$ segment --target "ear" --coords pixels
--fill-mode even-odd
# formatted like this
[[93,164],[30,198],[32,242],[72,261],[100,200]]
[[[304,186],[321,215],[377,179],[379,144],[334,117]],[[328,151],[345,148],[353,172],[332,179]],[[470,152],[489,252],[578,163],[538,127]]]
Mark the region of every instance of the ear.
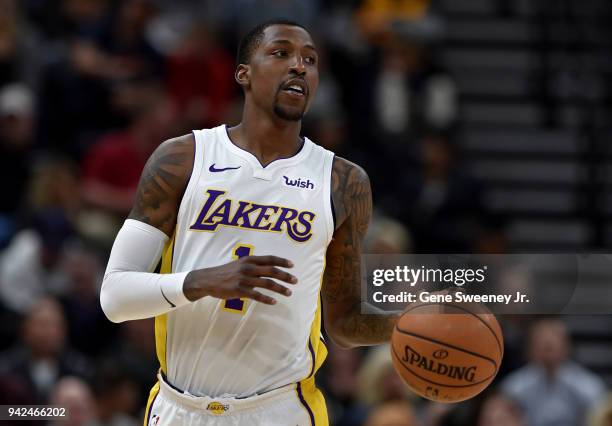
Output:
[[236,69],[235,74],[235,80],[243,89],[247,89],[250,85],[250,66],[246,64],[239,64]]

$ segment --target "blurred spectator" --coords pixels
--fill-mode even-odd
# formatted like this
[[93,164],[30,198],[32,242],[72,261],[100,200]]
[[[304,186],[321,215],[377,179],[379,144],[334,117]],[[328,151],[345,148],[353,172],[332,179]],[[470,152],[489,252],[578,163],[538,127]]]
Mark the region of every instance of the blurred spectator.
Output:
[[346,155],[356,156],[363,155],[358,151],[358,147],[349,145],[347,140],[349,131],[346,121],[339,115],[322,115],[311,117],[304,122],[305,129],[303,134],[308,134],[310,138],[318,144],[340,156],[348,156]]
[[372,254],[395,254],[408,253],[412,252],[412,243],[410,233],[402,223],[384,215],[379,212],[375,212],[365,237],[364,252]]
[[439,413],[439,417],[436,418],[436,422],[431,425],[427,424],[427,426],[471,426],[476,425],[477,413],[476,400],[474,399],[473,399],[459,403],[450,405],[448,411]]
[[[510,313],[502,316],[498,316],[498,320],[502,328],[504,340],[504,356],[496,378],[496,380],[502,379],[510,373],[525,365],[527,355],[525,349],[527,342],[526,330],[528,330],[530,325],[535,318],[525,315],[514,315]],[[516,269],[505,272],[504,277],[498,280],[499,286],[495,291],[501,292],[506,291],[511,295],[516,287],[513,283],[521,280],[525,281],[521,275],[522,271]],[[526,291],[522,287],[520,291]]]
[[141,173],[148,158],[157,146],[172,134],[175,117],[175,113],[167,98],[157,92],[150,94],[149,99],[141,105],[129,127],[125,130],[104,136],[88,151],[84,160],[83,171],[84,182],[83,195],[86,201],[92,205],[108,211],[125,215],[131,208],[136,187]]
[[13,214],[21,209],[30,174],[31,152],[34,133],[33,122],[34,107],[32,91],[26,86],[19,84],[12,84],[3,87],[0,91],[0,168],[6,176],[10,176],[12,185],[4,185],[3,196],[0,200],[0,247],[4,246],[15,231],[17,226]]
[[64,245],[73,233],[72,225],[61,210],[53,209],[40,212],[33,218],[32,227],[20,231],[0,256],[0,297],[6,306],[19,313],[24,313],[32,308],[38,299],[48,294],[60,294],[67,289],[67,278],[60,267],[62,257],[64,253]]
[[221,13],[227,26],[235,28],[240,36],[257,25],[268,20],[281,17],[295,21],[307,26],[315,23],[321,0],[299,1],[301,0],[227,0],[220,5],[223,11]]
[[109,32],[103,39],[100,47],[109,55],[114,72],[112,76],[115,80],[126,79],[160,78],[163,74],[163,59],[148,40],[147,35],[147,28],[155,14],[155,8],[151,0],[123,0],[119,5]]
[[318,43],[317,48],[320,78],[316,96],[312,101],[303,123],[304,129],[303,133],[307,135],[318,144],[341,156],[351,155],[357,161],[355,157],[363,155],[355,144],[348,144],[349,130],[345,108],[343,103],[347,102],[340,84],[347,84],[347,81],[339,82],[330,69],[330,61],[334,59],[328,55],[335,52],[328,52],[327,46],[323,43]]
[[381,345],[370,349],[363,362],[358,373],[358,393],[359,401],[365,406],[371,407],[382,403],[400,400],[407,400],[414,396],[402,380],[395,370],[393,366],[389,345]]
[[61,211],[68,218],[74,222],[79,214],[81,206],[80,198],[74,195],[80,193],[80,184],[78,177],[76,168],[73,162],[63,157],[53,156],[42,158],[35,164],[31,177],[27,195],[27,207],[34,215],[38,212],[56,209]]
[[168,91],[185,122],[185,129],[195,129],[215,126],[222,122],[226,122],[228,111],[236,92],[236,85],[233,77],[234,71],[234,61],[232,56],[221,46],[207,27],[201,24],[197,24],[192,27],[176,50],[168,57]]
[[[85,218],[83,232],[88,236],[111,241],[123,219],[131,209],[136,189],[141,173],[148,158],[157,146],[173,133],[176,115],[171,103],[158,89],[152,87],[135,114],[132,122],[127,129],[104,136],[92,146],[86,155],[83,164],[83,176],[84,182],[82,194],[83,198],[98,216],[88,223]],[[95,230],[90,226],[102,226]],[[108,222],[108,226],[103,226],[104,221]]]
[[39,300],[32,305],[23,321],[20,332],[20,340],[10,349],[0,354],[0,376],[18,382],[28,390],[38,404],[47,403],[49,394],[59,378],[68,375],[88,376],[91,370],[85,358],[69,348],[66,336],[66,321],[60,306],[56,299],[48,297]]
[[140,399],[138,382],[132,377],[117,359],[111,358],[99,364],[95,380],[94,390],[96,401],[98,422],[94,426],[136,426],[142,422],[135,419],[132,415],[138,413]]
[[339,426],[356,426],[361,425],[366,415],[366,407],[360,404],[357,399],[357,373],[360,365],[361,357],[361,351],[354,349],[343,349],[330,341],[325,344],[328,348],[329,352],[326,362],[323,367],[324,371],[321,375],[323,379],[321,385],[325,392],[330,419],[330,423]]
[[116,342],[111,342],[106,348],[105,356],[114,359],[125,371],[129,371],[131,379],[135,379],[139,387],[139,408],[145,407],[150,390],[157,379],[155,373],[159,368],[159,362],[156,356],[154,319],[144,319],[146,320],[131,321],[120,324],[120,332],[119,337]]
[[308,114],[304,117],[306,121],[324,118],[331,118],[343,121],[345,117],[343,117],[344,112],[342,103],[343,99],[343,94],[336,76],[331,72],[330,68],[332,59],[329,55],[333,53],[329,51],[327,45],[321,40],[317,45],[318,68],[320,77],[316,95],[312,100],[308,110]]
[[505,219],[498,216],[490,215],[480,222],[479,228],[476,232],[473,250],[474,253],[485,254],[503,254],[509,252],[509,243],[506,228]]
[[21,12],[20,7],[21,2],[14,0],[0,0],[0,87],[7,82],[13,81],[27,84],[31,87],[35,87],[39,74],[41,59],[39,41],[34,28],[30,27]]
[[564,324],[560,320],[547,319],[536,322],[531,329],[528,350],[529,363],[524,367],[508,375],[502,383],[502,391],[521,405],[525,411],[529,426],[582,426],[585,422],[588,411],[599,402],[606,393],[606,388],[601,379],[569,359],[570,341]]
[[13,81],[19,79],[18,65],[16,61],[18,50],[19,31],[17,13],[17,6],[15,2],[10,0],[2,0],[0,3],[0,28],[0,82]]
[[481,404],[477,419],[477,426],[527,426],[524,416],[521,410],[514,401],[498,393],[490,393]]
[[[106,0],[92,0],[80,1],[66,0],[64,6],[68,19],[75,26],[65,38],[66,46],[58,49],[43,71],[39,101],[40,109],[39,138],[45,148],[56,150],[70,154],[76,158],[80,157],[92,138],[112,128],[120,126],[124,123],[127,112],[122,110],[121,100],[131,95],[129,82],[160,77],[163,72],[163,64],[160,55],[150,46],[145,36],[145,29],[154,10],[147,0],[133,0],[120,2],[115,18],[110,13],[110,2]],[[71,126],[64,126],[66,117],[71,117]]]
[[357,15],[362,31],[371,34],[375,34],[387,30],[393,25],[399,22],[417,22],[424,18],[431,2],[430,0],[363,0],[357,11]]
[[49,23],[45,27],[49,36],[54,37],[68,38],[75,37],[95,41],[99,41],[108,30],[110,24],[112,4],[110,0],[60,0],[60,6],[53,9],[57,9],[55,13],[51,10],[45,8],[43,13],[50,15],[46,22]]
[[[115,76],[122,77],[123,72],[97,44],[89,40],[75,38],[70,40],[65,48],[58,50],[58,54],[50,60],[42,69],[38,102],[39,110],[37,128],[37,138],[41,147],[47,150],[68,154],[78,159],[91,138],[104,131],[117,125],[119,119],[115,114],[111,104],[112,81]],[[70,126],[65,122],[70,116]]]
[[[445,71],[435,65],[429,54],[428,46],[424,40],[418,37],[407,38],[394,33],[389,35],[371,58],[370,64],[363,70],[359,99],[359,117],[369,117],[368,123],[360,123],[368,127],[368,136],[373,140],[377,140],[383,149],[407,152],[407,145],[426,128],[443,130],[448,129],[456,117],[457,102],[455,84]],[[358,116],[354,122],[359,125]]]
[[50,399],[49,403],[67,408],[68,414],[66,417],[50,422],[51,426],[95,426],[95,406],[91,391],[87,383],[78,377],[67,376],[58,381],[51,393]]
[[395,401],[391,402],[387,402],[375,408],[369,415],[364,425],[367,426],[418,426],[419,424],[413,410],[407,401]]
[[[421,163],[416,175],[408,172],[398,177],[398,171],[402,168],[392,168],[387,173],[394,173],[395,177],[389,178],[395,185],[388,189],[380,188],[385,195],[382,204],[388,211],[394,211],[409,227],[414,234],[416,252],[426,253],[431,252],[458,252],[471,250],[475,231],[480,225],[483,213],[482,194],[483,190],[481,182],[469,175],[458,161],[455,147],[444,133],[430,133],[421,140]],[[398,194],[403,195],[398,203]]]
[[608,396],[590,412],[587,425],[590,426],[612,426],[612,395],[608,393]]
[[[67,318],[70,340],[74,348],[89,356],[96,357],[101,349],[101,342],[110,342],[117,332],[117,328],[108,321],[101,309],[99,301],[99,284],[102,280],[103,268],[101,259],[92,249],[81,244],[70,244],[60,266],[67,279],[68,287],[61,299]],[[92,334],[97,339],[91,339]]]
[[444,417],[448,415],[452,410],[455,404],[432,402],[434,401],[428,401],[425,405],[421,413],[422,423],[427,426],[441,426],[443,423]]

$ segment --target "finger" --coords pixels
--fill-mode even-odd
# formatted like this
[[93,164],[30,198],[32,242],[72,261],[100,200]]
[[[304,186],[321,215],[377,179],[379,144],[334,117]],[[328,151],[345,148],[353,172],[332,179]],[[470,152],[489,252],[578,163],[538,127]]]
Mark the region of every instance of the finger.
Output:
[[256,287],[265,288],[271,291],[281,294],[285,296],[289,296],[293,293],[290,289],[270,279],[264,278],[254,278],[250,280],[249,285]]
[[287,259],[275,256],[268,255],[266,256],[249,256],[248,259],[254,263],[258,265],[269,266],[278,266],[283,267],[290,268],[294,266],[293,262]]
[[249,288],[244,288],[242,292],[244,294],[240,297],[246,297],[253,300],[266,304],[271,305],[273,305],[277,303],[275,299],[271,297]]
[[287,272],[272,266],[257,266],[252,272],[253,276],[262,277],[267,277],[277,279],[284,282],[291,284],[297,284],[297,278],[293,275]]

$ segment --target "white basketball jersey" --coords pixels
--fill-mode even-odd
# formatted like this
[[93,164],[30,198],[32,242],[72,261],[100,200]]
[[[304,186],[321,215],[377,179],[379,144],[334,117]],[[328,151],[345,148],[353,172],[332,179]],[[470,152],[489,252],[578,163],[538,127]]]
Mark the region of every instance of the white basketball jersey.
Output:
[[299,279],[296,285],[286,284],[294,293],[289,297],[258,289],[278,300],[276,305],[266,305],[249,299],[228,301],[206,297],[156,318],[156,338],[158,357],[163,371],[171,384],[196,396],[227,397],[246,397],[310,378],[322,363],[326,350],[320,340],[320,290],[325,263],[325,254],[334,230],[330,193],[333,153],[305,139],[301,150],[293,157],[276,160],[265,167],[250,153],[230,142],[225,125],[212,129],[195,131],[195,154],[193,171],[180,206],[175,234],[167,247],[162,262],[162,272],[179,272],[218,266],[247,255],[274,255],[290,259],[296,266],[287,270]]

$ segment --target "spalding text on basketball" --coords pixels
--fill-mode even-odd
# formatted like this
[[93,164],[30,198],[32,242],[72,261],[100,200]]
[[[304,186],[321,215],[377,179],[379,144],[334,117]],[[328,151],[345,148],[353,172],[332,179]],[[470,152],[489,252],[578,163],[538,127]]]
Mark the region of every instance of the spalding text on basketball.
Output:
[[421,369],[443,376],[459,380],[463,380],[472,383],[474,382],[477,366],[459,366],[446,364],[427,357],[417,352],[409,346],[405,344],[405,352],[402,361],[406,362]]

